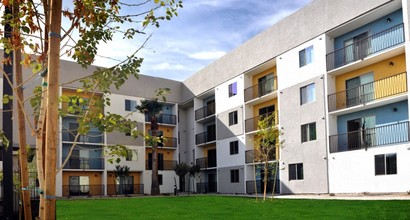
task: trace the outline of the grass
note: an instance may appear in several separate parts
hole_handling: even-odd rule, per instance
[[[319,200],[297,199],[280,199],[270,200],[265,202],[257,201],[253,198],[214,196],[182,196],[180,197],[150,197],[97,199],[61,200],[57,200],[57,219],[61,220],[72,219],[78,220],[107,219],[121,220],[126,219],[210,219],[230,219],[326,219],[410,219],[410,200],[371,201],[357,200],[353,201],[345,200]]]

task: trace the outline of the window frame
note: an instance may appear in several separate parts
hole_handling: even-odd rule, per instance
[[[228,85],[228,96],[231,97],[236,95],[238,94],[237,90],[238,92],[237,87],[237,83],[236,81]]]
[[[235,141],[231,141],[230,144],[230,155],[234,155],[239,154],[239,141],[237,140]]]
[[[232,169],[234,170],[230,170],[230,177],[231,183],[239,183],[239,169]]]
[[[380,154],[374,155],[375,161],[375,176],[395,175],[397,174],[397,153],[391,153],[387,154]]]
[[[312,63],[313,61],[314,54],[313,51],[313,45],[310,46],[305,48],[299,51],[299,68],[301,68],[307,65]]]
[[[314,102],[315,100],[316,102],[316,88],[315,83],[312,83],[305,86],[301,87],[300,88],[300,105],[302,105]]]
[[[310,123],[309,123],[301,125],[301,143],[309,142],[312,141],[317,140],[317,135],[316,122],[312,122]],[[314,128],[314,133],[312,133],[312,132]],[[311,136],[314,135],[314,137]]]
[[[288,167],[289,171],[288,176],[289,181],[296,180],[304,180],[304,174],[303,167],[303,163],[295,163],[293,164],[289,164]]]
[[[124,108],[125,111],[132,111],[136,110],[137,102],[138,101],[127,99],[125,99],[124,104],[125,105]],[[132,109],[133,107],[134,109],[134,110]]]
[[[229,113],[229,126],[235,125],[238,124],[238,111],[236,110],[234,111]]]

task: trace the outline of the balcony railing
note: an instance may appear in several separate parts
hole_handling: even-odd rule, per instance
[[[245,163],[252,163],[258,161],[260,161],[260,158],[259,160],[258,155],[255,155],[255,150],[248,150],[246,151],[245,152]],[[271,161],[276,160],[276,148],[273,150],[272,150],[269,156],[269,160]]]
[[[217,191],[217,182],[201,182],[196,184],[196,193],[216,193]]]
[[[200,166],[201,169],[209,168],[213,168],[216,167],[216,157],[205,157],[201,158],[197,158],[196,160],[196,164]]]
[[[383,50],[391,48],[404,42],[404,28],[403,23],[390,28],[375,34],[364,39],[334,51],[326,55],[327,63],[327,70],[329,71],[334,69],[356,61]]]
[[[174,170],[176,166],[177,162],[178,161],[172,160],[158,160],[158,170]],[[146,170],[152,170],[152,161],[150,160],[146,160]]]
[[[272,78],[271,78],[252,86],[245,89],[244,92],[244,101],[246,102],[254,99],[268,94],[273,92],[277,90],[277,78],[276,76]]]
[[[254,194],[257,190],[257,193],[263,193],[264,182],[261,180],[257,180],[255,185],[255,181],[246,181],[246,193],[249,194]],[[267,185],[267,192],[270,193],[271,193],[273,188],[274,180],[268,180]],[[275,193],[279,193],[280,191],[279,186],[280,188],[280,182],[278,178],[277,181],[275,185]],[[256,190],[255,189],[256,186]]]
[[[216,132],[205,132],[197,134],[195,138],[197,139],[195,139],[196,141],[196,145],[204,144],[205,143],[212,142],[216,140]]]
[[[107,187],[107,195],[111,195],[109,196],[115,195],[119,195],[138,194],[144,194],[144,185],[142,184],[108,184]]]
[[[75,196],[100,196],[104,195],[104,185],[64,185],[62,186],[63,190],[63,195],[64,197]]]
[[[161,114],[157,116],[157,123],[163,124],[167,124],[176,125],[176,115],[168,114]],[[145,122],[151,122],[151,119],[147,113],[145,116]]]
[[[77,157],[71,156],[68,161],[64,167],[64,169],[104,169],[104,159],[102,158],[87,158]],[[65,161],[66,156],[61,159],[63,160],[61,161]]]
[[[199,120],[215,114],[215,103],[210,103],[212,104],[208,104],[208,105],[198,109],[195,112],[195,120]]]
[[[88,143],[103,143],[103,136],[102,132],[94,132],[90,131],[87,135],[79,135],[77,142]],[[76,134],[71,132],[71,134],[68,130],[64,129],[63,128],[62,135],[62,141],[74,142]]]
[[[274,114],[274,117],[272,117],[272,121],[269,123],[272,125],[277,125],[278,121],[276,120],[277,116],[277,112],[272,112],[265,114],[256,116],[252,118],[248,119],[245,120],[245,131],[246,133],[258,130],[258,121],[263,119],[267,117],[271,114]]]
[[[355,106],[376,100],[403,93],[407,92],[407,73],[401,73],[396,75],[388,77],[353,88],[329,95],[328,97],[329,109],[330,112]]]
[[[161,141],[163,142],[159,143],[158,142],[158,147],[163,147],[176,148],[177,146],[177,138],[171,137],[163,137]],[[151,146],[149,142],[147,140],[146,145],[147,146]]]
[[[333,135],[329,137],[330,147],[330,151],[331,153],[347,151],[365,149],[377,146],[407,142],[409,142],[409,123],[410,122],[406,121],[393,124],[359,130],[341,134]]]

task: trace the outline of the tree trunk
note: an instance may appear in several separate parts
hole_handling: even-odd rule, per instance
[[[56,218],[56,211],[55,207],[56,203],[56,161],[58,141],[59,127],[58,123],[59,119],[58,114],[59,85],[60,53],[60,43],[61,39],[60,35],[61,25],[62,0],[52,0],[50,6],[50,23],[48,63],[48,72],[47,79],[48,77],[47,104],[46,108],[47,110],[46,127],[45,172],[45,219],[49,219],[52,220]]]
[[[24,99],[24,95],[22,87],[23,80],[22,77],[22,66],[20,63],[22,59],[21,56],[21,50],[16,48],[14,55],[15,75],[16,85],[18,85],[16,93],[17,97],[17,110],[18,120],[19,152],[20,150],[19,157],[21,178],[22,193],[24,212],[24,219],[31,220],[32,218],[31,206],[29,186],[29,178],[27,161],[26,140],[26,129],[25,124],[24,105],[23,101]],[[16,20],[18,17],[19,9],[19,5],[17,1],[13,1],[13,16]],[[14,28],[14,31],[18,36],[20,32],[18,28]]]
[[[24,97],[23,90],[21,86],[17,87],[17,110],[18,118],[19,152],[19,156],[21,177],[22,195],[23,199],[24,215],[24,219],[28,220],[32,220],[31,210],[30,195],[30,191],[28,190],[29,186],[29,176],[27,159],[26,142],[26,132],[24,112],[24,102],[23,104]],[[21,50],[16,50],[14,54],[15,56],[15,61],[16,75],[15,77],[16,81],[16,85],[20,85],[23,83],[22,76],[22,67],[20,63],[21,59]],[[12,8],[16,9],[15,7]]]
[[[151,195],[160,195],[159,183],[158,176],[158,154],[157,149],[158,143],[155,141],[153,141],[152,144],[152,176],[151,191]],[[158,123],[157,125],[156,118],[154,117],[152,117],[151,122],[151,129],[152,135],[154,138],[157,137]]]
[[[263,180],[264,184],[264,188],[263,199],[265,202],[266,198],[267,185],[269,170],[269,163],[267,159],[264,163],[264,169],[265,171]]]

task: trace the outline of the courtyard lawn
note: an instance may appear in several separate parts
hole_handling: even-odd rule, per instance
[[[268,200],[264,202],[250,198],[219,196],[204,196],[154,197],[118,198],[90,199],[57,200],[57,219],[62,220],[71,219],[75,220],[110,219],[118,220],[129,219],[209,219],[213,220],[220,219],[228,220],[233,219],[395,219],[410,219],[410,200],[401,201],[399,200],[381,201],[347,200],[319,200],[297,199],[282,199]]]

